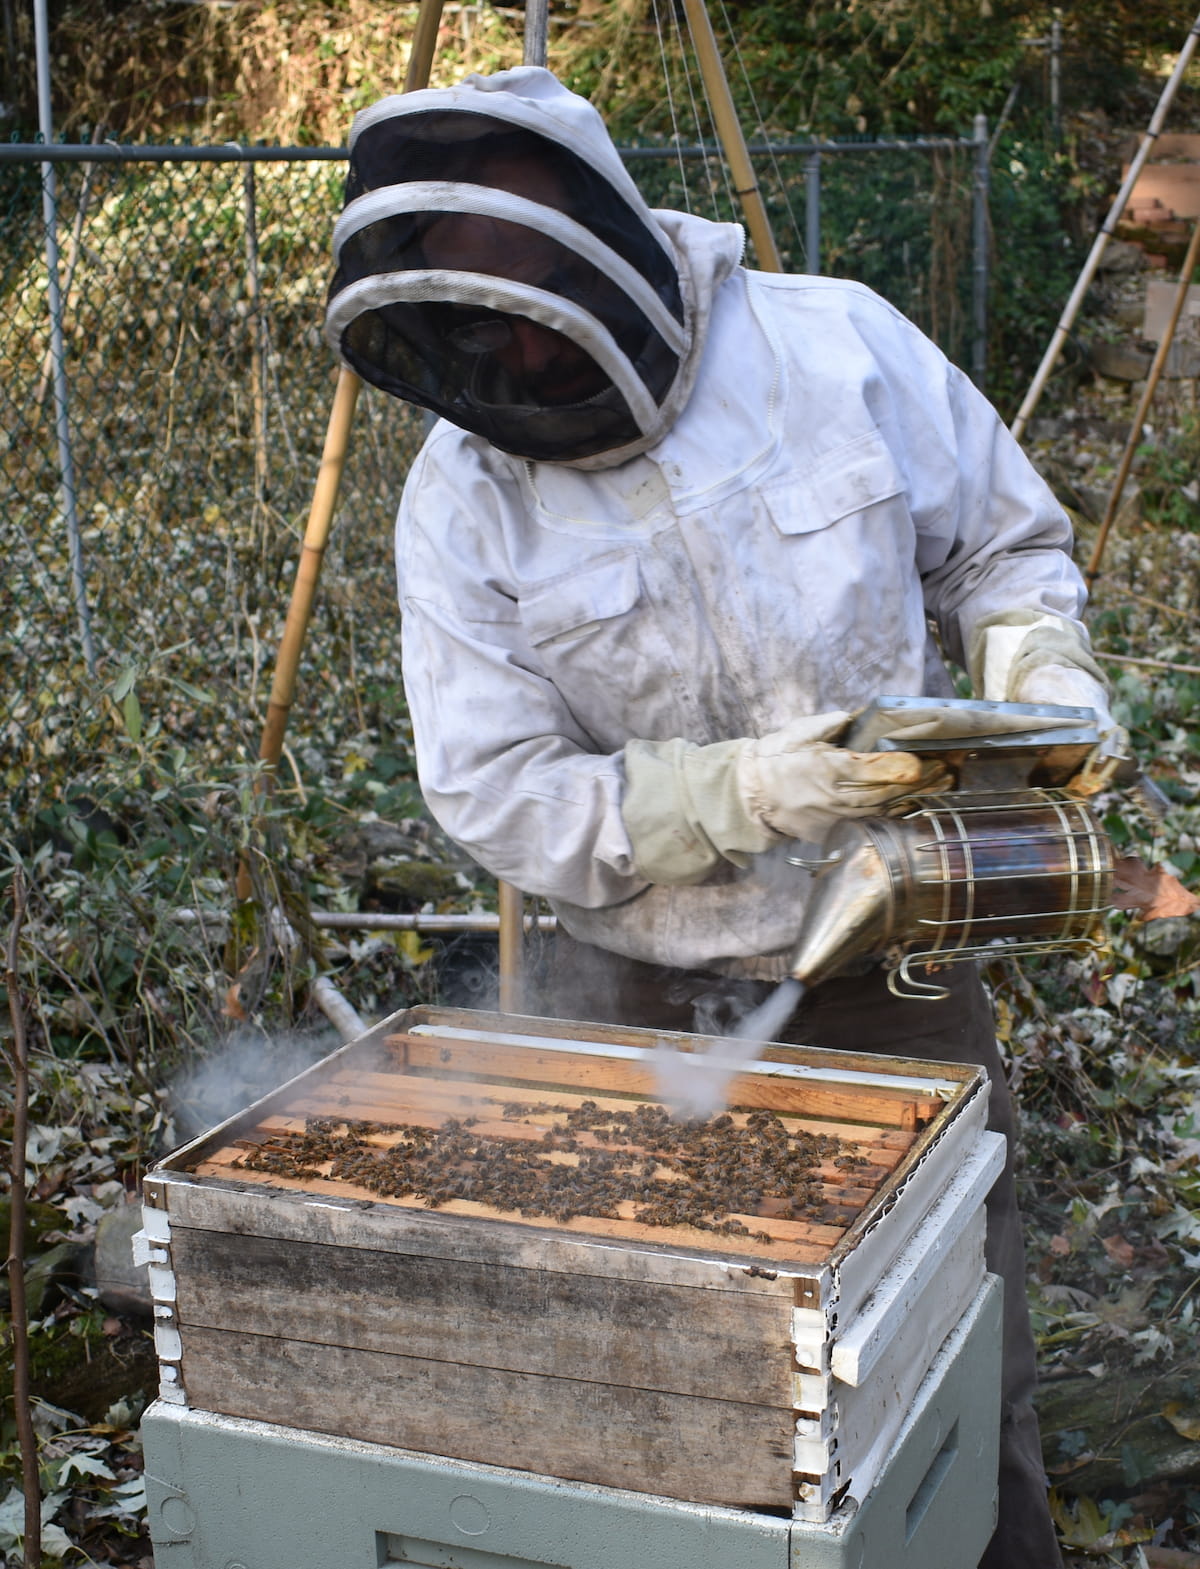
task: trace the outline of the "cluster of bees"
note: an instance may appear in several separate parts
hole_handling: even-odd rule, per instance
[[[819,1168],[832,1164],[851,1181],[854,1168],[869,1164],[835,1137],[788,1128],[772,1111],[755,1110],[741,1126],[727,1113],[705,1120],[677,1121],[661,1105],[640,1103],[628,1109],[604,1109],[586,1099],[550,1125],[538,1140],[475,1132],[477,1118],[451,1118],[439,1127],[309,1118],[304,1132],[274,1133],[263,1143],[244,1141],[245,1154],[234,1166],[307,1181],[324,1175],[391,1198],[417,1197],[432,1209],[454,1200],[474,1201],[529,1217],[544,1216],[561,1223],[578,1216],[617,1218],[621,1204],[636,1206],[632,1219],[651,1226],[689,1226],[719,1234],[739,1234],[770,1242],[769,1233],[750,1230],[737,1215],[752,1215],[846,1226],[855,1215],[828,1201]],[[504,1119],[517,1120],[556,1109],[509,1102],[500,1107]]]

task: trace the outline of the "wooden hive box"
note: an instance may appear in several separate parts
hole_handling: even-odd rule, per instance
[[[772,1045],[731,1083],[729,1123],[682,1132],[660,1116],[657,1053],[707,1050],[705,1037],[420,1007],[394,1017],[154,1167],[144,1182],[143,1256],[151,1267],[163,1399],[190,1407],[572,1480],[821,1520],[843,1499],[865,1497],[934,1354],[978,1291],[983,1275],[983,1199],[1003,1160],[1003,1139],[985,1131],[987,1077],[978,1069]],[[747,1188],[742,1168],[759,1147],[810,1162],[797,1199]],[[737,1212],[700,1202],[714,1172],[736,1170]]]

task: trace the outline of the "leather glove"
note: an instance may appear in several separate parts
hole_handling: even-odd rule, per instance
[[[749,858],[791,837],[819,841],[838,817],[876,815],[905,795],[942,787],[948,780],[941,766],[902,752],[854,754],[835,745],[852,716],[838,712],[800,719],[766,736],[699,746],[680,739],[663,742],[630,741],[625,748],[626,786],[621,808],[638,872],[652,883],[685,884],[703,880],[723,860],[744,867]]]
[[[1084,670],[1070,665],[1042,664],[1029,667],[1016,679],[1014,701],[1026,703],[1053,703],[1093,708],[1100,740],[1100,752],[1102,756],[1126,757],[1129,750],[1129,736],[1110,713],[1108,689]]]
[[[1129,755],[1129,736],[1111,714],[1108,685],[1092,654],[1086,634],[1078,623],[1056,616],[1016,610],[992,618],[978,629],[972,646],[972,676],[986,699],[1087,707],[1093,709],[1100,740],[1100,757],[1122,758]]]
[[[949,779],[943,766],[906,752],[852,752],[835,745],[833,739],[844,732],[851,718],[850,714],[832,714],[800,719],[760,739],[747,742],[738,755],[737,770],[739,794],[750,815],[785,837],[820,840],[837,818],[878,815],[896,800],[913,793],[942,787]]]

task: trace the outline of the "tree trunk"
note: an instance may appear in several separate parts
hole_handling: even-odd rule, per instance
[[[1037,1398],[1046,1466],[1053,1485],[1071,1493],[1101,1495],[1109,1491],[1133,1488],[1147,1480],[1200,1478],[1200,1407],[1196,1394],[1197,1364],[1187,1363],[1155,1375],[1151,1370],[1106,1371],[1100,1379],[1085,1373],[1043,1382]],[[1163,1412],[1169,1409],[1175,1425]],[[1073,1456],[1068,1452],[1081,1445]]]

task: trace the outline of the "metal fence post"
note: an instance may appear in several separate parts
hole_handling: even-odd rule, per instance
[[[987,367],[988,301],[989,275],[989,223],[988,206],[990,153],[987,117],[979,113],[974,120],[973,241],[973,332],[971,374],[973,382],[980,391],[985,391]]]
[[[821,185],[821,153],[815,150],[807,157],[805,174],[806,266],[809,274],[819,274],[821,270],[821,220],[820,207]]]
[[[255,463],[254,509],[256,525],[260,531],[260,549],[265,555],[266,543],[265,507],[268,494],[267,434],[264,322],[259,265],[255,168],[251,162],[243,168],[243,197],[246,275],[251,341],[251,398]]]
[[[63,306],[59,273],[56,172],[53,162],[42,162],[42,204],[47,274],[47,295],[53,375],[56,438],[62,510],[67,531],[71,584],[83,655],[89,675],[95,673],[96,659],[87,600],[85,572],[76,501],[77,496],[69,420],[69,407],[62,322]],[[35,0],[35,42],[39,127],[45,144],[53,142],[49,54],[49,29],[46,0]]]
[[[1062,47],[1062,23],[1060,14],[1056,14],[1051,24],[1050,43],[1050,97],[1052,137],[1055,148],[1059,147],[1061,140],[1061,69]]]

